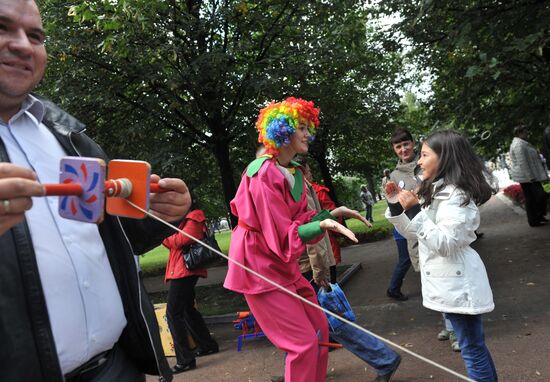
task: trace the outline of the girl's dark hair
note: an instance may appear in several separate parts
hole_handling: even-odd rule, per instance
[[[467,139],[459,133],[451,130],[445,130],[436,132],[428,136],[423,143],[425,144],[439,156],[439,164],[435,176],[424,180],[421,185],[418,194],[424,201],[423,206],[429,206],[432,200],[432,196],[447,185],[454,185],[465,193],[466,197],[461,206],[467,206],[472,198],[477,205],[485,203],[491,196],[492,190],[484,175],[484,166],[481,160],[476,154],[473,148]],[[437,190],[433,190],[433,183],[443,178],[443,183]]]

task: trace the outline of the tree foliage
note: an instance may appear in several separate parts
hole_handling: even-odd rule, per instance
[[[323,177],[330,179],[329,168],[345,167],[345,148],[356,138],[358,145],[366,141],[366,136],[382,128],[395,100],[395,74],[399,66],[399,57],[376,44],[365,27],[365,15],[361,0],[344,0],[337,2],[297,2],[286,0],[194,0],[112,0],[83,1],[73,5],[61,0],[42,0],[41,6],[49,38],[50,65],[42,91],[85,122],[93,135],[113,157],[143,159],[151,162],[156,172],[182,177],[209,203],[219,209],[221,189],[226,207],[236,191],[236,182],[246,164],[252,159],[257,145],[254,121],[260,107],[268,101],[294,95],[314,100],[322,109],[322,123],[325,133],[319,137],[316,159],[325,163]],[[384,93],[379,92],[381,85],[387,89]],[[221,213],[206,211],[215,217]]]
[[[424,0],[416,2],[405,2],[398,0],[384,0],[372,8],[386,15],[399,15],[401,20],[392,30],[392,38],[402,37],[402,44],[410,48],[410,54],[421,67],[430,69],[434,77],[432,84],[433,96],[430,100],[430,113],[433,121],[441,126],[448,126],[466,130],[472,137],[473,141],[479,141],[482,133],[487,130],[492,133],[491,139],[482,142],[479,146],[494,152],[497,148],[506,146],[511,136],[511,128],[521,122],[535,131],[548,122],[550,98],[546,85],[550,79],[550,31],[547,24],[550,19],[550,1],[538,0],[515,0],[505,1],[495,0],[473,1],[469,0],[447,1]]]

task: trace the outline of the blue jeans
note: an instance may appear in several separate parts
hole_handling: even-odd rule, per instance
[[[495,366],[489,351],[485,344],[483,325],[481,315],[469,315],[449,313],[445,313],[445,317],[450,320],[458,339],[462,355],[469,378],[479,382],[497,382],[498,380]]]
[[[411,266],[411,261],[409,255],[407,244],[407,240],[402,239],[395,240],[398,250],[398,261],[394,269],[388,290],[393,294],[397,294],[401,292],[401,287],[405,276],[407,272]]]
[[[395,369],[400,359],[400,355],[394,351],[384,343],[371,335],[359,330],[348,324],[344,324],[333,330],[329,324],[330,337],[342,344],[345,349],[351,352],[374,368],[378,375],[383,376],[388,374]]]

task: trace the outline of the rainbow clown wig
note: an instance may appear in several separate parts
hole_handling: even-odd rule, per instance
[[[320,109],[315,107],[313,102],[298,98],[290,97],[278,103],[273,102],[261,110],[256,123],[256,127],[259,133],[258,141],[264,145],[266,149],[266,153],[277,156],[279,152],[279,148],[290,143],[290,137],[294,133],[300,122],[305,122],[308,126],[309,133],[313,136],[316,128],[319,126],[319,115]]]

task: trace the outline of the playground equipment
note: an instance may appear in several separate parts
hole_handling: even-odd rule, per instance
[[[248,312],[237,312],[237,319],[233,321],[233,325],[236,330],[241,330],[242,334],[238,336],[237,345],[237,351],[240,352],[242,348],[243,341],[247,339],[252,339],[256,338],[265,337],[265,335],[259,326],[254,317],[251,313],[247,311]]]

